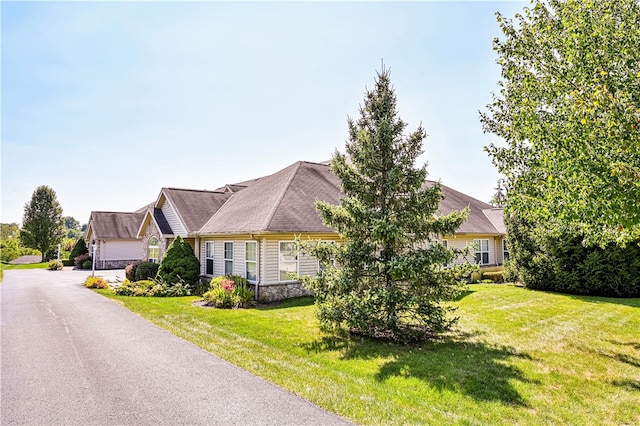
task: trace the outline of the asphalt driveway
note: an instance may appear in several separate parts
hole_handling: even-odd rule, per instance
[[[52,271],[40,270],[6,270],[0,287],[0,375],[1,381],[0,404],[0,425],[32,424],[57,425],[234,425],[320,425],[347,424],[343,420],[286,391],[212,355],[148,322],[111,301],[81,286],[89,271]],[[124,277],[123,271],[112,271],[106,275]]]

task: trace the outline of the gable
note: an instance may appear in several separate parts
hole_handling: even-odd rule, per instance
[[[337,203],[340,192],[339,180],[329,170],[327,166],[306,162],[297,162],[287,168],[268,176],[257,179],[250,185],[232,195],[218,211],[202,228],[197,234],[204,235],[281,232],[326,232],[331,230],[323,224],[315,208],[315,199]]]
[[[163,188],[161,196],[155,206],[160,208],[165,219],[173,233],[184,237],[197,231],[214,215],[232,194],[223,192],[168,188]],[[161,226],[160,221],[157,225]]]

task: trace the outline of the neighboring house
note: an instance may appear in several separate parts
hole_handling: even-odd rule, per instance
[[[290,277],[291,273],[315,275],[321,267],[315,258],[299,255],[295,241],[295,237],[328,240],[338,240],[338,233],[323,224],[315,208],[315,199],[337,204],[340,194],[340,183],[336,176],[331,173],[327,165],[300,161],[272,175],[257,179],[243,189],[235,192],[197,233],[200,238],[201,271],[204,276],[226,275],[231,273],[244,276],[254,285],[259,300],[278,300],[308,294],[304,288]]]
[[[168,188],[162,188],[160,193],[155,203],[149,207],[143,218],[139,223],[136,235],[141,239],[144,253],[144,259],[153,262],[159,262],[170,244],[176,236],[180,236],[191,245],[197,257],[199,257],[199,242],[195,234],[234,193],[230,191],[214,191]]]
[[[339,236],[335,230],[324,225],[315,208],[316,199],[337,204],[341,195],[339,179],[330,172],[328,163],[315,163],[299,161],[271,175],[206,191],[170,188],[162,188],[157,200],[140,215],[133,237],[139,241],[142,259],[159,262],[172,240],[179,235],[191,245],[200,262],[203,280],[215,276],[231,274],[245,276],[254,287],[257,299],[271,302],[308,293],[297,281],[291,279],[291,274],[314,275],[322,268],[315,258],[299,255],[295,241],[297,237],[304,239],[338,240]],[[440,214],[469,207],[469,217],[455,235],[442,237],[440,242],[451,247],[473,246],[472,254],[481,266],[500,265],[508,254],[504,250],[505,229],[502,219],[502,210],[445,186],[440,185],[445,197],[440,206]],[[424,186],[432,186],[435,182],[427,181]]]
[[[95,263],[96,269],[107,269],[124,268],[130,263],[141,260],[144,255],[142,248],[141,239],[137,238],[137,232],[145,213],[141,211],[132,213],[118,212],[105,212],[95,211],[90,214],[85,240],[90,253],[92,249],[92,244],[96,244]]]
[[[467,220],[461,225],[455,235],[443,235],[440,242],[448,247],[462,249],[466,247],[471,247],[471,258],[465,260],[474,261],[482,267],[502,265],[508,257],[505,238],[506,230],[503,220],[503,209],[481,201],[441,184],[441,189],[445,197],[440,204],[439,213],[443,215],[455,210],[461,210],[469,206],[469,212]],[[428,181],[424,185],[431,188],[436,182]],[[466,259],[457,259],[456,262],[461,263]]]

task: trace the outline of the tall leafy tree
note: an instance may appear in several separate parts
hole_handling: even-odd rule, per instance
[[[37,188],[33,193],[30,202],[25,204],[22,226],[19,236],[20,241],[24,246],[38,250],[42,253],[42,261],[46,261],[46,253],[56,245],[61,242],[65,235],[64,222],[62,215],[62,209],[57,199],[55,191],[49,187],[44,185]]]
[[[425,185],[426,165],[415,167],[416,159],[422,152],[422,143],[426,135],[421,125],[412,133],[405,135],[406,124],[398,115],[394,90],[391,84],[389,71],[383,68],[377,75],[374,90],[367,90],[358,120],[348,119],[349,138],[346,144],[346,156],[336,151],[331,161],[331,170],[341,181],[343,196],[338,206],[319,201],[315,204],[324,223],[337,229],[345,243],[339,244],[317,242],[311,249],[325,267],[318,277],[304,279],[315,292],[318,316],[325,328],[345,328],[360,334],[403,341],[425,339],[450,327],[455,321],[443,303],[456,297],[462,287],[459,279],[460,267],[445,268],[457,254],[436,243],[437,236],[453,234],[466,218],[466,212],[456,212],[446,215],[436,215],[443,195],[439,185]]]
[[[485,130],[504,138],[506,146],[491,145],[486,148],[499,170],[506,176],[508,193],[507,212],[516,214],[522,219],[550,230],[575,229],[584,234],[586,243],[628,242],[640,238],[640,92],[640,3],[636,0],[533,0],[530,8],[510,19],[497,15],[504,37],[493,41],[503,73],[498,94],[480,117]]]

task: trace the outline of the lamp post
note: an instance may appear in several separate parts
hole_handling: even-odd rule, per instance
[[[93,240],[92,241],[92,277],[94,276],[95,270],[95,266],[96,256],[95,258],[96,250],[96,243],[95,239]]]

